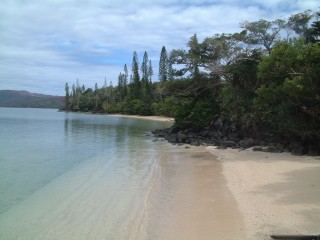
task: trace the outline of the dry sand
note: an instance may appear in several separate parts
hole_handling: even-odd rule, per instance
[[[270,239],[270,234],[320,234],[320,157],[311,157],[305,156],[301,157],[293,156],[288,153],[272,153],[254,152],[250,150],[240,151],[235,149],[219,150],[214,147],[207,147],[208,151],[216,156],[222,163],[223,169],[223,173],[227,181],[227,185],[234,196],[242,213],[244,221],[246,234],[246,239]]]
[[[148,116],[132,115],[116,114],[106,114],[109,116],[122,117],[126,118],[139,119],[149,120],[156,121],[173,122],[174,120],[174,118],[167,117],[161,116]]]

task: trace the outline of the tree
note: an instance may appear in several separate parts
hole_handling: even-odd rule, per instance
[[[168,65],[168,80],[172,80],[174,79],[174,75],[173,62],[173,58],[172,53],[169,54]]]
[[[128,81],[128,71],[126,63],[124,66],[124,71],[123,82],[123,86],[124,90],[123,88],[124,93],[124,97],[126,97],[128,93],[128,87],[127,89]]]
[[[198,41],[197,35],[195,33],[190,39],[188,43],[189,51],[188,50],[189,66],[189,71],[191,72],[191,76],[195,78],[195,79],[199,78],[200,72],[199,67],[201,63],[201,47]]]
[[[117,89],[119,101],[120,101],[124,100],[122,99],[123,95],[123,74],[120,72],[118,76],[118,84]]]
[[[320,19],[319,21],[320,17],[320,12],[317,12],[316,15],[318,19],[318,20],[313,22],[311,26],[310,34],[311,36],[311,42],[316,43],[320,43]]]
[[[98,85],[99,84],[95,83],[95,89],[94,93],[95,103],[95,109],[99,108],[98,107],[99,96],[98,91]]]
[[[148,78],[149,80],[148,71],[148,67],[149,61],[147,52],[146,51],[144,52],[143,61],[141,67],[141,86],[142,98],[145,99],[146,99],[148,94],[149,94],[149,83]]]
[[[133,54],[132,67],[132,75],[131,92],[131,97],[134,99],[141,99],[141,85],[139,73],[139,68],[138,57],[136,52],[135,50]]]
[[[167,81],[168,77],[168,59],[167,52],[165,46],[163,46],[161,51],[159,65],[159,76],[158,74],[159,80],[160,82],[164,82]]]
[[[148,71],[149,81],[151,83],[152,83],[152,79],[153,73],[152,63],[150,59],[149,62]]]
[[[256,121],[265,124],[270,129],[278,133],[305,138],[315,137],[320,136],[320,83],[319,79],[320,71],[320,46],[317,44],[305,44],[304,38],[291,41],[279,43],[275,46],[270,56],[266,57],[258,67],[258,76],[264,84],[264,85],[257,90],[257,96],[255,100],[255,111]]]
[[[66,81],[65,88],[65,93],[66,91],[65,98],[65,108],[68,109],[69,107],[70,101],[69,86],[67,82]]]
[[[149,61],[147,52],[146,51],[144,52],[143,61],[141,67],[141,77],[142,75],[141,80],[143,82],[147,82],[149,78],[148,73],[148,65]]]
[[[246,21],[240,24],[240,27],[246,29],[247,33],[245,40],[246,44],[258,45],[263,46],[266,50],[269,55],[271,52],[272,46],[280,39],[279,32],[285,28],[285,21],[280,19],[270,22],[262,19],[254,22],[250,22]]]
[[[309,26],[309,23],[313,15],[310,10],[307,10],[307,11],[300,13],[292,15],[289,19],[287,23],[287,27],[295,32],[298,36],[299,37],[303,37],[305,38],[307,43],[311,41],[311,34]]]

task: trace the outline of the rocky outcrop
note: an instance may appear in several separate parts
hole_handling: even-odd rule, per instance
[[[305,141],[276,136],[269,133],[265,133],[253,134],[253,131],[249,128],[236,126],[232,121],[225,121],[219,117],[216,117],[215,120],[211,126],[199,130],[194,128],[180,129],[174,127],[152,131],[156,138],[164,138],[169,142],[175,144],[188,144],[196,146],[216,146],[221,149],[230,148],[236,148],[245,149],[253,147],[253,151],[274,152],[272,153],[290,152],[294,155],[306,155],[315,156],[320,155],[320,148],[319,139],[316,139]]]

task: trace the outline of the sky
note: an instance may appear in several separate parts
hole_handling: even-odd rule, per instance
[[[139,61],[141,65],[144,51],[147,51],[149,58],[152,62],[154,72],[153,81],[157,79],[160,52],[163,45],[168,50],[186,48],[186,43],[193,34],[197,34],[200,41],[217,33],[232,33],[241,31],[239,23],[245,21],[256,21],[260,19],[271,20],[287,18],[291,15],[309,9],[315,12],[319,10],[320,5],[319,0],[165,0],[16,0],[1,0],[0,9],[0,89],[22,90],[53,95],[65,95],[64,87],[67,81],[70,86],[78,80],[82,86],[94,88],[96,82],[100,88],[106,80],[108,84],[112,81],[113,85],[117,84],[118,75],[122,71],[125,63],[131,70],[132,56],[134,51],[138,52]]]

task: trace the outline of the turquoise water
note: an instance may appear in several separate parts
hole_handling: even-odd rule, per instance
[[[238,219],[234,201],[226,186],[220,164],[203,147],[194,147],[174,146],[164,141],[155,141],[149,133],[152,129],[168,127],[171,123],[109,116],[58,112],[56,110],[0,108],[0,240],[174,240],[244,239],[240,231],[226,231],[230,225],[234,229],[241,229],[241,223]]]
[[[139,210],[150,192],[158,166],[158,157],[168,145],[163,142],[155,143],[147,133],[154,129],[169,126],[171,123],[100,115],[57,112],[57,110],[0,108],[0,150],[0,239],[74,239],[79,239],[82,229],[72,224],[88,227],[92,224],[85,221],[100,221],[102,217],[106,222],[103,226],[104,231],[103,236],[108,236],[108,239],[127,239],[129,233],[133,235],[134,226],[124,234],[124,229],[131,225],[130,219],[139,219]],[[45,236],[40,234],[45,225],[51,224],[63,221],[64,226],[71,224],[65,231],[54,226],[46,230]],[[85,232],[93,239],[98,239],[100,229],[90,235],[89,231],[94,231],[94,226]],[[51,231],[60,232],[62,238],[50,238]],[[80,212],[91,208],[90,214],[79,216]],[[80,225],[79,222],[69,223],[76,217],[82,220]],[[80,233],[72,235],[71,229]],[[105,211],[105,215],[99,215],[101,210]],[[44,212],[52,216],[43,216]],[[98,207],[102,200],[103,206]]]

